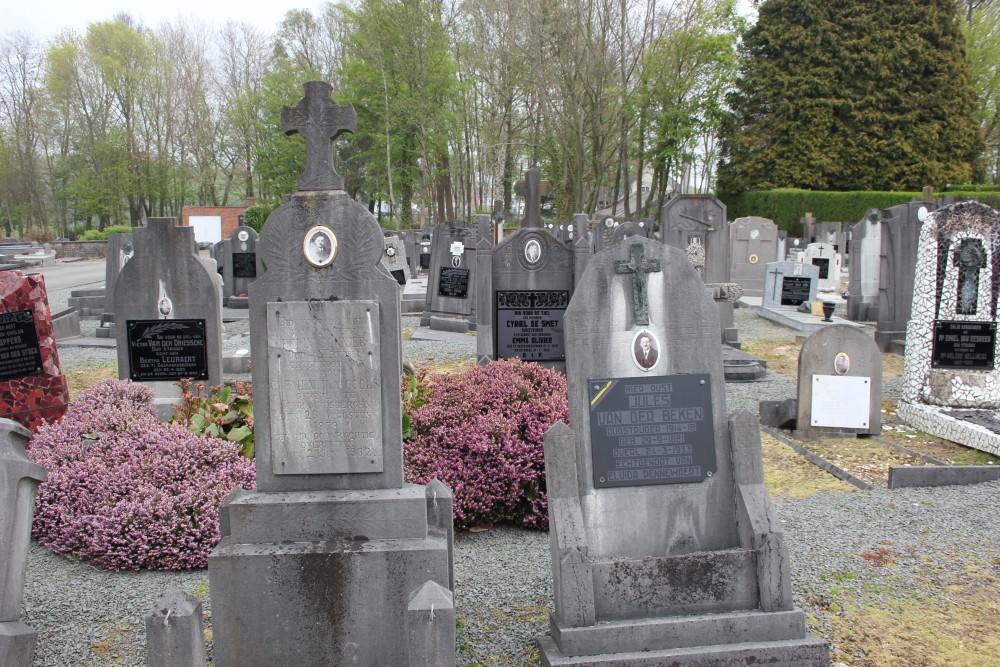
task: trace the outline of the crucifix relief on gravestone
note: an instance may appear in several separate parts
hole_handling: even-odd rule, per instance
[[[322,81],[312,81],[305,84],[306,95],[297,106],[283,108],[281,116],[282,128],[286,135],[298,133],[305,138],[307,155],[305,172],[298,179],[298,189],[302,191],[323,190],[343,190],[343,178],[336,173],[333,164],[332,142],[344,132],[354,133],[356,129],[356,113],[352,105],[339,106],[330,97],[332,89],[329,83]]]
[[[649,324],[649,305],[646,291],[647,283],[647,273],[660,272],[660,262],[656,260],[645,262],[643,246],[637,243],[630,247],[630,261],[619,260],[615,262],[615,271],[620,274],[631,273],[633,286],[633,319],[636,324]]]

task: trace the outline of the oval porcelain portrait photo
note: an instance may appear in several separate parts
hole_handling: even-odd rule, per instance
[[[338,247],[336,237],[328,227],[322,226],[314,226],[307,233],[303,241],[303,252],[308,262],[313,266],[319,268],[330,265],[336,257]]]

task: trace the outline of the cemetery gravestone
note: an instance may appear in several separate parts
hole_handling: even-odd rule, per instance
[[[526,210],[521,229],[506,238],[492,251],[490,291],[481,296],[480,313],[490,308],[493,322],[491,342],[486,335],[477,341],[477,355],[481,364],[490,359],[520,358],[526,361],[536,361],[547,367],[563,370],[565,357],[563,315],[570,301],[574,287],[574,257],[571,249],[541,224],[539,195],[540,173],[531,169],[526,176]]]
[[[402,364],[399,285],[379,264],[385,244],[376,218],[347,194],[336,174],[317,173],[316,164],[329,165],[331,142],[343,131],[354,131],[353,107],[335,105],[326,82],[309,82],[299,106],[281,112],[286,134],[307,128],[307,178],[300,179],[300,190],[268,217],[260,240],[269,270],[249,287],[252,347],[265,358],[254,366],[257,489],[233,500],[228,507],[230,532],[209,557],[215,655],[218,667],[365,665],[452,664],[455,652],[451,555],[452,523],[450,490],[436,480],[425,486],[404,483],[399,384]],[[430,581],[437,617],[423,609]],[[438,654],[429,654],[426,637],[437,637]]]
[[[454,221],[441,224],[435,228],[431,244],[431,257],[428,272],[426,306],[420,320],[420,326],[438,330],[464,332],[475,331],[477,327],[475,303],[477,229],[464,221]]]
[[[67,381],[60,369],[59,359],[43,275],[35,273],[26,275],[16,271],[0,271],[0,417],[16,421],[33,432],[44,423],[58,420],[64,413],[69,401]]]
[[[105,293],[105,313],[110,314],[114,312],[114,289],[118,275],[127,262],[134,256],[134,247],[131,233],[123,233],[119,232],[109,235],[106,248]]]
[[[926,201],[915,201],[889,208],[883,224],[878,285],[878,317],[875,339],[880,348],[885,352],[898,343],[897,350],[901,351],[911,313],[920,228],[928,214],[935,209],[934,204]]]
[[[765,285],[764,268],[767,264],[780,260],[777,254],[778,229],[772,220],[760,217],[753,216],[736,219],[729,227],[730,241],[730,279],[742,286],[745,297],[763,297]]]
[[[852,437],[859,435],[876,435],[881,432],[881,386],[882,366],[881,353],[868,333],[851,326],[837,324],[815,331],[805,342],[800,351],[798,367],[797,422],[795,436],[799,438]]]
[[[264,273],[264,266],[257,246],[259,235],[252,227],[239,226],[230,235],[225,244],[223,268],[223,281],[228,293],[227,306],[243,308],[247,307],[247,296],[249,292],[249,285]]]
[[[214,386],[222,383],[221,337],[222,333],[221,290],[217,279],[197,254],[192,227],[177,226],[175,218],[149,218],[148,226],[133,229],[134,257],[121,269],[115,288],[115,309],[119,378],[145,383],[156,392],[159,415],[164,418],[172,414],[172,406],[180,396],[177,380],[188,378]]]
[[[793,609],[786,550],[777,516],[763,484],[758,421],[747,411],[727,418],[717,309],[683,252],[648,239],[633,238],[594,257],[566,313],[567,376],[572,429],[559,422],[544,435],[555,603],[548,636],[539,637],[543,665],[596,664],[622,665],[771,664],[828,665],[828,645],[805,636],[803,612]]]
[[[38,633],[20,620],[35,495],[39,484],[47,479],[47,471],[30,460],[25,452],[25,444],[32,433],[12,420],[0,418],[0,665],[7,667],[27,667],[31,666]]]
[[[600,252],[612,245],[615,229],[622,224],[623,220],[618,220],[612,216],[600,216],[594,222],[590,231],[590,235],[592,250],[592,255]]]
[[[819,276],[819,267],[808,263],[787,262],[772,262],[766,266],[765,283],[762,306],[767,309],[777,309],[783,307],[797,307],[803,303],[812,302],[816,298]]]
[[[427,232],[422,234],[420,239],[418,253],[419,260],[418,265],[420,270],[428,271],[430,267],[432,233]]]
[[[834,246],[834,252],[842,254],[847,253],[846,242],[846,233],[841,222],[827,221],[820,222],[813,218],[811,213],[807,213],[801,220],[804,226],[807,245],[811,243],[825,243]]]
[[[410,279],[410,271],[407,259],[405,244],[400,237],[393,235],[385,237],[384,241],[385,245],[381,262],[386,269],[396,280],[399,285],[405,285]]]
[[[727,223],[725,204],[711,195],[678,195],[669,200],[663,207],[661,215],[660,240],[665,244],[683,251],[707,285],[730,283],[729,227]],[[735,328],[733,311],[734,305],[731,301],[721,300],[716,302],[719,308],[723,342],[737,344],[738,332]]]
[[[883,224],[879,209],[870,209],[864,218],[851,228],[851,235],[849,275],[847,306],[847,318],[855,321],[878,321],[879,271]]]
[[[818,290],[825,292],[839,292],[841,285],[841,256],[835,250],[835,245],[824,243],[810,243],[806,249],[805,261],[819,267],[819,277]]]
[[[1000,260],[995,243],[1000,234],[1000,213],[980,203],[966,202],[946,207],[928,215],[921,229],[911,316],[907,329],[903,392],[898,414],[922,430],[965,445],[1000,454],[1000,423],[993,412],[1000,407],[1000,370],[997,366],[998,285],[1000,281]]]

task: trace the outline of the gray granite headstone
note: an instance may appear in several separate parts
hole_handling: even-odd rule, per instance
[[[679,664],[828,664],[828,645],[805,637],[802,611],[793,610],[787,558],[779,521],[763,484],[758,422],[748,411],[727,419],[723,365],[720,350],[718,309],[684,252],[638,236],[593,257],[566,313],[567,377],[572,428],[558,422],[544,436],[555,604],[550,636],[539,637],[543,665],[568,664],[656,665]]]
[[[537,170],[530,170],[526,176],[527,188],[527,213],[521,229],[507,237],[492,251],[490,269],[492,275],[489,293],[481,296],[479,311],[490,310],[493,324],[490,337],[485,336],[477,341],[477,357],[481,361],[518,357],[526,361],[536,361],[547,367],[563,370],[565,355],[563,316],[572,296],[574,287],[574,256],[570,247],[541,225],[538,202],[540,175]]]
[[[385,237],[384,241],[385,245],[381,261],[386,270],[395,278],[400,285],[404,285],[411,279],[411,274],[407,256],[406,243],[398,236],[392,235]]]
[[[240,226],[231,233],[224,246],[223,276],[226,297],[245,297],[249,292],[249,285],[264,274],[264,265],[258,247],[258,233],[252,227]]]
[[[910,319],[917,260],[918,241],[923,219],[937,208],[933,203],[924,201],[913,201],[890,208],[885,215],[882,228],[878,289],[878,315],[875,338],[876,342],[883,351],[888,350],[898,340],[900,352],[906,336],[907,323]]]
[[[106,253],[105,288],[105,313],[114,313],[114,289],[118,275],[124,266],[134,256],[134,248],[132,234],[118,232],[110,235],[107,240]]]
[[[857,435],[876,435],[881,432],[881,401],[882,357],[869,332],[849,325],[835,324],[816,331],[806,340],[800,351],[798,366],[797,416],[796,437],[805,438],[840,437],[853,437]]]
[[[214,386],[222,383],[221,337],[222,333],[221,292],[217,278],[196,253],[193,228],[178,226],[175,218],[150,218],[147,227],[136,227],[132,233],[135,254],[121,270],[115,285],[115,314],[119,377],[147,384],[156,392],[161,417],[167,416],[180,394],[176,381],[187,377]]]
[[[428,268],[426,305],[419,324],[435,329],[475,331],[477,327],[476,306],[476,245],[478,241],[478,228],[463,221],[450,221],[435,227],[431,242],[430,263]]]
[[[729,226],[727,222],[727,210],[725,204],[711,195],[679,195],[670,199],[664,206],[661,213],[660,241],[684,252],[706,284],[730,283]],[[737,342],[738,336],[734,326],[733,303],[729,301],[718,301],[723,342]]]
[[[773,221],[762,217],[753,216],[736,219],[730,226],[730,272],[731,280],[739,284],[743,289],[745,297],[762,297],[764,292],[764,267],[769,263],[785,259],[778,256],[778,230]]]
[[[803,303],[815,300],[817,295],[819,275],[819,267],[808,263],[782,261],[769,263],[766,267],[762,307],[774,309],[785,307],[795,308]]]
[[[296,193],[268,217],[259,242],[268,271],[250,286],[251,345],[266,361],[253,364],[257,489],[228,502],[229,533],[209,557],[215,661],[219,667],[366,665],[406,665],[428,653],[428,643],[412,638],[412,596],[430,583],[451,589],[451,491],[437,481],[425,486],[404,483],[399,383],[402,369],[399,285],[380,262],[385,245],[377,220],[338,185],[328,161],[331,140],[344,130],[354,131],[353,112],[332,103],[329,83],[309,82],[295,122],[284,123],[287,133],[302,125],[321,127],[324,141],[307,142],[306,172]],[[444,655],[455,653],[445,629],[436,625],[436,646]]]
[[[30,431],[12,420],[0,419],[0,665],[7,667],[27,667],[31,666],[38,632],[20,621],[35,494],[39,484],[47,479],[47,471],[30,460],[25,452],[25,443],[31,435]]]
[[[879,209],[872,209],[850,229],[850,253],[847,307],[846,312],[848,319],[855,321],[878,321],[879,274],[883,224]]]

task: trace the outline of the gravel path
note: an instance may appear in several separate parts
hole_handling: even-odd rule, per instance
[[[917,554],[931,540],[942,567],[959,574],[966,568],[999,557],[1000,534],[1000,481],[979,486],[822,494],[803,500],[776,500],[789,545],[796,602],[812,613],[815,601],[831,594],[831,579],[848,580],[858,596],[893,597],[938,592],[935,584],[920,574],[926,563]],[[32,543],[30,548],[23,620],[40,632],[34,666],[145,665],[143,617],[162,593],[171,585],[203,597],[207,617],[211,614],[206,571],[109,573],[56,556]],[[500,526],[482,533],[456,535],[455,570],[458,623],[458,665],[534,665],[534,637],[546,631],[552,596],[551,573],[547,534]],[[773,376],[765,382],[727,385],[728,409],[756,409],[757,401],[794,396],[794,380]],[[455,343],[404,342],[404,355],[411,357],[475,358],[475,338]],[[795,333],[757,318],[751,308],[736,311],[742,340],[794,338]],[[65,368],[77,368],[114,361],[114,351],[67,348],[59,352]],[[890,576],[874,568],[856,554],[890,541],[899,558]],[[245,323],[227,325],[228,346],[245,346]],[[886,382],[887,396],[898,390],[898,383]],[[821,621],[817,631],[829,637],[830,630]],[[879,587],[865,585],[878,577]]]

